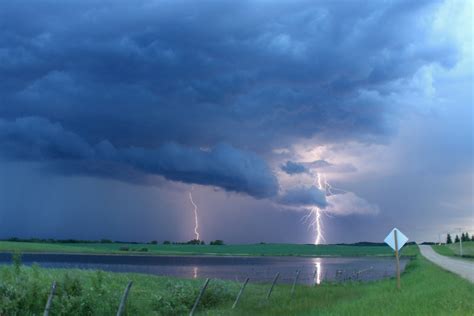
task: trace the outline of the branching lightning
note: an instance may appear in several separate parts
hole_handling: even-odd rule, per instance
[[[321,243],[321,242],[325,240],[324,236],[324,232],[322,226],[322,215],[325,211],[321,208],[316,206],[311,209],[309,213],[303,217],[304,222],[309,222],[309,227],[315,230],[315,237],[314,244],[317,245]],[[324,192],[326,196],[330,196],[338,193],[334,193],[337,192],[345,193],[348,192],[342,189],[331,186],[327,181],[326,176],[318,173],[317,176],[317,185],[318,189]]]
[[[195,239],[198,240],[200,240],[200,235],[198,229],[199,229],[198,214],[198,208],[196,204],[195,204],[193,200],[192,193],[193,187],[189,193],[189,197],[190,201],[194,208],[195,225],[194,226],[194,233],[196,237]]]

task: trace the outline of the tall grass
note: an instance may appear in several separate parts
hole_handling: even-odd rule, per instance
[[[74,269],[42,269],[37,266],[27,267],[22,267],[18,270],[13,266],[2,266],[0,270],[0,315],[37,315],[42,314],[53,280],[57,281],[57,288],[49,315],[115,315],[118,307],[123,289],[129,280],[133,280],[134,284],[131,290],[126,310],[126,315],[184,315],[190,311],[201,285],[201,280],[185,280],[155,277],[133,274],[117,274],[98,271],[85,271]],[[213,280],[200,302],[200,309],[210,309],[218,305],[230,302],[238,288],[237,283]]]

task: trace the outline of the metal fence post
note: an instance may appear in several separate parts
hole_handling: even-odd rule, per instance
[[[269,299],[273,290],[274,287],[276,283],[278,278],[279,278],[280,273],[278,272],[275,276],[275,277],[269,290],[267,295],[267,299]]]
[[[122,315],[124,311],[126,306],[126,302],[128,297],[129,292],[133,282],[131,280],[126,287],[122,297],[121,300],[116,316],[120,316]]]
[[[293,297],[296,285],[299,277],[300,271],[298,270],[297,269],[296,274],[292,287],[291,292],[291,297]]]
[[[249,280],[249,278],[246,278],[246,279],[241,288],[239,292],[233,305],[232,304],[232,309],[234,309],[237,305],[244,290]]]
[[[204,293],[207,287],[210,280],[211,279],[207,278],[202,288],[201,289],[199,294],[195,302],[189,315],[192,316],[194,315],[195,310],[196,310],[200,300]]]
[[[56,287],[56,281],[52,281],[54,282],[52,283],[50,293],[48,297],[46,305],[44,311],[43,316],[48,316],[51,306],[53,297],[55,293]]]

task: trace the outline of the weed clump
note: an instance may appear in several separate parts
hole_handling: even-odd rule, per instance
[[[51,308],[51,315],[105,315],[114,314],[118,300],[117,296],[108,289],[104,284],[103,272],[97,272],[96,275],[90,278],[80,278],[76,275],[72,273],[57,274],[57,285]],[[14,261],[14,266],[0,267],[0,315],[38,315],[42,314],[46,301],[51,289],[51,285],[52,281],[48,273],[41,272],[39,267],[35,264],[30,268],[21,269],[21,273],[19,273],[19,261]]]
[[[153,304],[153,310],[161,315],[175,315],[188,313],[192,307],[200,291],[201,284],[197,283],[192,283],[180,281],[166,282],[166,289],[162,295],[157,296]],[[206,309],[211,308],[223,303],[231,300],[235,294],[236,289],[231,285],[219,280],[212,280],[205,292],[199,304],[199,308]]]

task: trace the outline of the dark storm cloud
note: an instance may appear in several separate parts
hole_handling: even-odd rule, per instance
[[[283,2],[213,1],[190,2],[144,1],[80,1],[72,2],[40,1],[4,2],[0,5],[0,117],[21,124],[22,117],[37,116],[53,124],[35,137],[35,122],[28,122],[29,133],[21,128],[1,146],[4,156],[14,152],[21,157],[47,160],[82,159],[86,161],[93,157],[131,165],[142,172],[159,174],[173,180],[214,185],[260,197],[274,194],[277,189],[276,181],[266,165],[251,152],[269,156],[272,147],[288,144],[298,138],[318,135],[322,141],[379,141],[391,132],[400,108],[396,108],[383,97],[397,92],[390,84],[407,80],[423,66],[434,63],[448,68],[454,63],[457,52],[447,40],[430,41],[429,24],[436,1],[336,2],[293,1]],[[59,137],[57,121],[64,127],[64,137]],[[102,174],[113,173],[102,168]],[[214,148],[209,152],[198,148]],[[109,141],[93,147],[104,139]]]
[[[92,158],[94,151],[84,140],[75,134],[64,130],[60,124],[51,124],[47,119],[32,117],[26,117],[10,122],[0,118],[0,149],[3,154],[13,159],[43,160],[52,159],[83,159]]]
[[[239,150],[225,144],[218,144],[209,151],[184,147],[173,143],[167,143],[156,149],[147,149],[135,147],[121,150],[119,160],[132,165],[146,172],[162,175],[168,179],[199,184],[219,186],[229,191],[244,192],[255,197],[269,197],[275,195],[278,190],[277,180],[265,162],[255,154]]]
[[[93,147],[77,135],[64,129],[58,124],[53,124],[44,118],[28,117],[10,121],[0,120],[0,150],[9,158],[19,160],[60,160],[59,166],[61,170],[73,173],[74,169],[84,169],[83,173],[106,177],[114,177],[114,173],[107,172],[127,167],[138,170],[146,174],[155,174],[160,175],[168,179],[190,183],[219,186],[229,191],[242,192],[258,198],[276,195],[278,188],[277,180],[265,162],[254,153],[242,151],[225,144],[219,144],[208,150],[204,150],[185,147],[174,143],[168,143],[153,149],[148,149],[139,147],[115,148],[109,141],[103,141]],[[138,174],[132,170],[127,173],[118,173],[117,177],[123,180],[130,175],[130,182],[135,182]],[[68,160],[72,160],[72,164],[68,164]]]
[[[299,207],[309,207],[315,205],[321,207],[327,207],[326,194],[314,186],[310,187],[298,187],[290,189],[285,192],[278,199],[278,203],[285,205]]]
[[[429,18],[433,1],[401,2],[319,2],[308,1],[268,3],[264,2],[190,2],[140,1],[132,3],[124,1],[103,2],[85,1],[71,2],[29,1],[0,4],[1,31],[0,36],[0,89],[3,99],[0,115],[16,117],[26,114],[47,117],[82,135],[85,139],[97,141],[103,137],[118,145],[145,146],[156,145],[171,140],[188,145],[207,146],[223,141],[260,150],[295,137],[322,134],[329,138],[364,138],[388,132],[386,123],[395,110],[391,106],[372,99],[362,91],[369,90],[374,94],[386,94],[386,83],[411,77],[422,65],[433,63],[451,65],[456,53],[447,42],[429,43],[425,24],[420,22],[419,14],[425,12]]]
[[[280,167],[284,172],[290,175],[300,174],[305,173],[310,173],[310,169],[315,169],[318,171],[322,171],[332,173],[340,173],[353,172],[357,171],[357,168],[351,164],[346,163],[340,164],[334,164],[329,162],[325,160],[318,160],[311,162],[298,162],[288,161]]]
[[[302,164],[290,161],[287,161],[283,166],[282,164],[281,169],[285,172],[290,175],[297,174],[299,174],[308,172],[308,169],[303,165]]]
[[[302,228],[298,209],[319,205],[332,217],[321,216],[328,242],[366,240],[379,241],[396,225],[412,239],[472,224],[472,141],[472,84],[472,5],[470,1],[392,0],[350,1],[302,0],[280,1],[83,0],[79,1],[23,0],[0,2],[0,238],[27,237],[135,240],[185,240],[193,238],[194,215],[184,186],[166,180],[204,184],[194,186],[193,197],[198,206],[203,238],[239,242],[306,242],[313,239],[312,232]],[[287,161],[326,176],[331,184],[351,192],[326,197],[315,188],[290,187],[316,180],[303,173],[282,177],[281,189],[265,161],[278,168]],[[312,161],[315,146],[322,146],[324,160]],[[358,166],[358,172],[334,176],[330,174],[356,170],[348,161]],[[228,194],[222,191],[237,191],[247,194]]]

